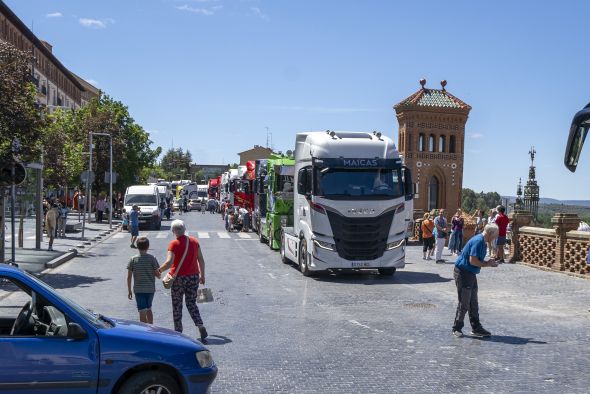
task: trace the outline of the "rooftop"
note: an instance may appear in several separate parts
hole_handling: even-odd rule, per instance
[[[461,109],[469,111],[472,107],[451,94],[445,89],[446,85],[446,80],[441,81],[441,85],[442,89],[432,89],[424,87],[427,81],[423,78],[420,82],[422,88],[393,107],[396,109],[406,107],[420,107],[443,108]]]

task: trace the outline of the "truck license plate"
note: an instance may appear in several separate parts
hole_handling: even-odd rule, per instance
[[[352,263],[351,261],[352,267],[353,268],[361,268],[368,267],[370,266],[370,262],[360,261],[353,261]]]

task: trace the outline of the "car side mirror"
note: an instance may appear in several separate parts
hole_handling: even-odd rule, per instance
[[[87,334],[85,330],[77,323],[70,322],[69,324],[68,322],[68,338],[74,339],[76,340],[85,339],[87,338]]]
[[[584,142],[590,128],[590,103],[585,108],[578,112],[577,112],[572,121],[565,153],[564,162],[565,166],[572,172],[575,172]]]
[[[411,170],[407,167],[403,167],[403,174],[404,188],[405,200],[408,201],[412,200],[414,197],[414,185],[412,181]]]

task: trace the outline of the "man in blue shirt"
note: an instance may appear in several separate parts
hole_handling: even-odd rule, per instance
[[[494,241],[498,235],[498,227],[494,224],[489,224],[484,227],[483,233],[476,235],[469,240],[456,262],[454,270],[454,277],[457,289],[458,297],[458,304],[454,324],[452,330],[453,335],[457,337],[463,337],[462,331],[464,324],[465,313],[469,312],[469,318],[472,329],[472,335],[479,337],[490,337],[491,333],[484,329],[479,319],[477,274],[480,272],[481,267],[497,267],[498,263],[492,260],[484,261],[486,254],[487,244]]]
[[[131,243],[130,248],[136,248],[135,243],[139,234],[139,221],[140,209],[138,205],[133,205],[132,209],[129,215],[129,224],[131,235]]]

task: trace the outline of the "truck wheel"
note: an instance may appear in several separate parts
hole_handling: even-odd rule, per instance
[[[385,276],[392,276],[395,274],[396,270],[396,268],[379,268],[378,270],[380,275]]]
[[[280,246],[280,251],[281,261],[286,264],[290,263],[290,260],[286,257],[285,248],[286,241],[283,233],[281,229],[281,236],[280,241],[281,239]]]
[[[134,394],[153,393],[172,394],[179,393],[180,389],[175,379],[166,373],[158,371],[145,371],[133,375],[125,382],[119,391],[119,394]]]
[[[259,227],[258,235],[259,237],[259,242],[262,243],[266,242],[265,241],[263,234],[263,233]]]
[[[299,259],[299,267],[302,274],[307,277],[311,275],[311,273],[308,267],[308,260],[309,256],[308,255],[307,244],[305,239],[301,239],[300,243],[298,261]]]

